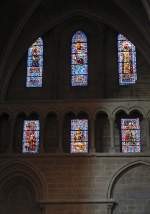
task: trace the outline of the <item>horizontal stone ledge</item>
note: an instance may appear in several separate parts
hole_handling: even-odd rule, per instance
[[[29,158],[43,158],[48,157],[46,158],[60,157],[75,158],[79,157],[81,158],[85,158],[92,157],[90,158],[97,157],[95,158],[106,157],[108,158],[115,157],[115,158],[124,157],[138,158],[143,157],[150,157],[150,150],[149,152],[133,153],[118,153],[112,152],[114,153],[96,153],[80,154],[76,154],[58,153],[44,153],[44,152],[37,154],[16,154],[10,153],[0,154],[0,157],[5,159],[6,158],[20,158],[24,159]]]
[[[52,201],[46,201],[42,200],[37,202],[41,205],[45,205],[52,204],[50,205],[54,204],[52,205],[58,204],[56,205],[63,204],[69,204],[67,205],[74,204],[106,204],[110,206],[111,204],[112,206],[116,203],[115,200],[111,199],[103,199],[101,200],[96,201],[86,200],[76,200],[68,201],[64,200]]]
[[[35,101],[31,100],[25,100],[17,101],[19,100],[11,101],[2,101],[1,100],[0,105],[5,105],[9,104],[16,105],[21,105],[25,103],[28,104],[28,103],[31,104],[52,104],[63,103],[67,104],[72,103],[92,103],[111,102],[126,102],[130,101],[135,102],[150,102],[150,98],[141,98],[143,97],[136,99],[138,98],[125,97],[127,98],[111,98],[93,99],[95,98],[87,99],[79,99],[81,98],[75,99],[55,99],[43,100],[45,99],[40,100],[40,99]]]

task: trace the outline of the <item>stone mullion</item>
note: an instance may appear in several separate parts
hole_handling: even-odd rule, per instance
[[[61,113],[59,113],[58,116],[58,151],[59,153],[63,153],[63,128],[64,130],[63,123],[63,117]]]
[[[90,147],[89,152],[94,153],[96,152],[95,143],[95,117],[93,116],[90,117],[89,125],[90,129],[89,129],[90,143]]]
[[[9,119],[10,125],[10,136],[9,140],[10,138],[9,146],[7,152],[9,153],[13,153],[13,148],[14,140],[14,136],[15,132],[14,134],[15,127],[16,119],[14,114],[12,114]]]
[[[150,151],[150,135],[149,130],[150,126],[149,128],[149,121],[150,123],[149,118],[144,118],[144,133],[145,131],[144,136],[147,136],[145,137],[146,143],[146,150],[149,151]]]
[[[45,143],[44,140],[44,132],[45,124],[46,120],[45,115],[41,115],[40,120],[40,153],[45,153],[44,144]]]
[[[109,117],[110,129],[110,152],[115,152],[115,133],[114,129],[115,123],[115,119],[113,117]]]
[[[107,206],[107,214],[112,214],[113,212],[113,211],[115,204],[113,203],[109,204]]]

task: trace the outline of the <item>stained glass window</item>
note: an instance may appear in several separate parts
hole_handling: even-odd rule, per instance
[[[28,50],[27,68],[27,72],[26,87],[42,87],[42,81],[43,63],[43,42],[42,38],[38,38],[32,45]]]
[[[122,151],[123,153],[136,152],[141,152],[140,131],[140,129],[139,118],[135,118],[133,119],[121,119],[121,135],[122,147]]]
[[[136,51],[135,47],[127,38],[120,34],[118,36],[118,61],[119,79],[119,84],[122,85],[133,84],[135,83],[137,79],[136,66]]]
[[[71,121],[71,153],[84,153],[88,152],[88,120],[86,119],[74,119],[72,120]]]
[[[80,31],[78,31],[73,35],[72,39],[71,56],[71,73],[72,77],[71,78],[72,86],[87,86],[88,82],[88,61],[87,44],[87,38],[84,32]]]
[[[26,120],[24,121],[23,134],[22,151],[24,153],[37,153],[39,150],[39,135],[40,127],[39,120]]]

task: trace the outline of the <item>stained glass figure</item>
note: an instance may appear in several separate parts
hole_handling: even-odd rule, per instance
[[[136,64],[136,51],[135,47],[127,38],[120,34],[118,36],[118,61],[119,79],[119,84],[122,85],[133,84],[135,83],[137,79]]]
[[[27,72],[26,87],[42,87],[42,82],[43,64],[43,42],[42,38],[38,38],[32,45],[28,50],[27,68]]]
[[[140,129],[139,118],[136,118],[132,119],[121,119],[121,134],[122,148],[122,152],[124,153],[141,152],[141,148]]]
[[[71,120],[71,153],[87,153],[88,151],[88,120],[86,119],[73,119],[75,120]]]
[[[25,153],[38,153],[39,149],[39,137],[40,127],[39,120],[25,120],[24,123],[23,131],[23,135],[22,152]]]
[[[73,35],[72,39],[71,56],[71,71],[72,79],[71,77],[72,86],[87,86],[88,82],[88,61],[87,44],[87,38],[84,32],[80,31],[78,31]]]

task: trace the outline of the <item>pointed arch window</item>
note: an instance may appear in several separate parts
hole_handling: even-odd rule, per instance
[[[88,151],[88,120],[86,119],[75,119],[71,120],[71,149],[71,153],[87,153]]]
[[[140,129],[139,118],[134,118],[130,119],[124,118],[126,119],[121,119],[121,143],[122,148],[121,148],[123,153],[124,153],[141,152],[141,148]]]
[[[135,83],[137,79],[136,64],[136,49],[134,45],[125,37],[121,34],[118,34],[118,64],[119,80],[119,84],[122,85],[134,84]]]
[[[41,37],[37,39],[28,50],[27,68],[27,74],[26,83],[26,87],[42,87],[42,82],[43,64],[43,41]]]
[[[71,54],[71,85],[74,86],[87,86],[88,84],[88,57],[87,38],[84,32],[80,31],[78,31],[73,35],[72,39]]]
[[[23,129],[23,133],[22,148],[22,152],[25,153],[38,153],[39,149],[39,141],[40,129],[40,125],[39,120],[25,120],[24,122]]]

